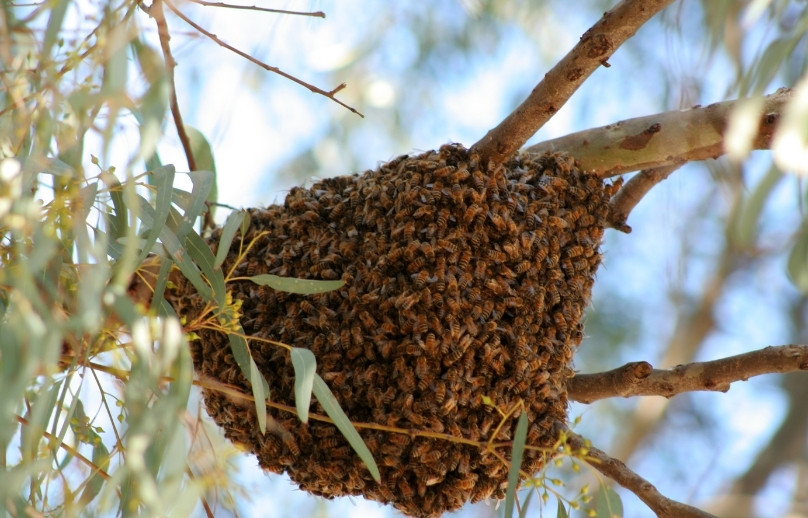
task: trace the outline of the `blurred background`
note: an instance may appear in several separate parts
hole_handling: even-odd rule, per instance
[[[177,4],[185,14],[229,44],[325,90],[347,83],[336,97],[364,114],[363,119],[328,99],[258,67],[209,40],[168,12],[180,107],[186,122],[199,130],[210,143],[216,163],[219,202],[237,208],[280,203],[291,186],[310,184],[314,179],[364,171],[401,154],[421,152],[451,141],[470,146],[505,117],[613,2],[447,0],[439,2],[260,2],[265,7],[326,12],[325,18],[244,11],[184,2]],[[606,231],[603,260],[586,320],[586,337],[575,358],[575,369],[587,373],[612,369],[630,361],[647,360],[658,368],[724,357],[772,345],[808,342],[808,300],[788,275],[792,249],[805,232],[804,181],[774,168],[769,152],[755,152],[740,163],[725,159],[685,165],[646,197],[630,216],[631,234]],[[570,418],[582,417],[575,430],[649,480],[665,495],[724,516],[808,516],[808,375],[767,375],[733,385],[729,393],[697,393],[665,398],[614,399],[570,407]],[[649,22],[610,59],[611,68],[600,68],[530,143],[638,116],[708,104],[795,85],[806,71],[806,4],[802,1],[701,0],[676,2]],[[209,499],[217,516],[307,517],[396,516],[398,512],[355,497],[328,501],[303,493],[285,477],[263,474],[254,458],[224,445],[211,424],[204,428],[232,479],[219,482]],[[111,145],[98,154],[104,167],[127,165],[138,142],[135,119],[122,117]],[[572,499],[585,484],[598,484],[590,469],[575,474],[566,465],[550,473],[565,483],[554,490]],[[157,148],[163,162],[188,167],[169,120]],[[492,502],[466,506],[457,517],[493,517],[502,513]],[[621,490],[626,517],[650,516],[651,512],[632,494]],[[160,49],[154,23],[143,12],[135,16],[145,41]],[[78,28],[98,7],[92,3],[76,2],[68,12]],[[534,500],[528,516],[556,515],[553,498],[542,511]],[[194,398],[188,419],[205,412]],[[223,221],[229,211],[219,207],[216,220]],[[212,462],[198,445],[198,458]]]

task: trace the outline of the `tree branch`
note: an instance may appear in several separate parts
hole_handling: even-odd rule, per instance
[[[650,169],[646,169],[631,178],[617,193],[611,201],[608,222],[609,226],[623,232],[630,233],[632,228],[626,224],[630,213],[643,197],[656,185],[665,179],[682,165],[673,164]]]
[[[648,362],[634,362],[610,371],[592,374],[578,374],[569,380],[567,386],[569,399],[587,404],[601,399],[612,397],[650,396],[655,395],[669,398],[683,392],[698,391],[728,391],[733,382],[746,380],[757,375],[798,371],[808,371],[808,345],[786,345],[782,346],[770,346],[759,350],[708,362],[696,362],[679,366],[668,370],[653,369]]]
[[[641,26],[674,0],[624,0],[608,12],[583,35],[576,46],[546,74],[523,103],[472,147],[472,151],[479,153],[484,162],[492,162],[497,165],[502,163],[520,148],[558,111],[599,65],[609,66],[607,61],[620,45],[633,36]]]
[[[193,3],[204,6],[227,8],[241,10],[247,10],[280,14],[295,15],[315,17],[326,18],[325,13],[321,11],[307,12],[276,9],[254,6],[239,5],[220,2],[214,2],[202,0],[189,0]]]
[[[706,107],[696,107],[682,111],[676,110],[644,117],[635,118],[546,141],[526,148],[526,152],[540,154],[547,152],[562,151],[569,153],[580,163],[581,168],[604,178],[638,170],[680,165],[687,162],[716,158],[724,154],[724,135],[729,115],[740,100],[712,104]],[[757,136],[751,143],[751,149],[766,149],[770,147],[772,134],[786,104],[792,97],[792,89],[782,88],[775,93],[765,97]]]
[[[176,62],[173,57],[169,44],[170,36],[163,8],[163,0],[155,0],[146,12],[154,18],[157,28],[161,47],[164,58],[170,91],[170,108],[180,142],[181,142],[189,167],[189,171],[197,171],[195,159],[193,155],[192,147],[184,125],[178,102],[175,83],[175,76],[174,71],[176,66]]]
[[[352,112],[364,118],[364,115],[354,108],[346,104],[335,97],[335,94],[344,88],[345,84],[341,84],[329,91],[325,91],[290,74],[283,71],[277,67],[271,66],[244,52],[228,44],[187,17],[169,0],[164,0],[166,5],[174,14],[201,34],[213,41],[220,46],[269,71],[275,73],[300,85],[315,93],[322,95],[328,98]]]
[[[607,476],[637,496],[660,518],[715,518],[713,515],[699,509],[670,499],[661,494],[652,484],[626,466],[623,462],[608,455],[600,449],[592,446],[580,436],[567,430],[568,437],[567,442],[574,450],[582,450],[587,451],[585,459],[594,469]]]

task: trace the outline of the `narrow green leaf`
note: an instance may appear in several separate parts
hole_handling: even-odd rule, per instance
[[[367,467],[374,479],[379,483],[381,479],[379,469],[369,450],[348,417],[341,408],[333,394],[327,385],[320,376],[315,374],[313,385],[313,392],[318,401],[328,415]]]
[[[311,399],[313,382],[316,370],[316,360],[314,355],[310,350],[302,348],[293,348],[291,351],[291,358],[295,373],[295,383],[294,388],[296,407],[299,418],[305,424],[308,420],[308,413]]]
[[[267,383],[263,376],[258,369],[251,355],[248,344],[244,338],[238,334],[229,334],[228,336],[234,357],[242,372],[251,385],[254,398],[259,426],[261,433],[266,433],[267,419],[266,406],[265,402],[269,397],[269,388]],[[238,332],[243,334],[243,330],[239,326]]]
[[[285,278],[270,274],[261,274],[248,278],[253,282],[260,285],[266,285],[280,291],[298,294],[315,294],[327,292],[338,289],[344,285],[344,281],[339,281],[333,280],[329,281],[300,279],[296,278]]]
[[[515,496],[520,476],[519,472],[521,468],[523,457],[523,453],[526,440],[528,423],[526,413],[522,412],[518,421],[512,447],[511,462],[508,479],[508,485],[506,491],[504,518],[508,518],[512,517],[515,504]]]
[[[215,174],[209,170],[197,170],[189,173],[193,186],[191,194],[191,204],[186,208],[185,217],[186,221],[192,224],[205,210],[207,201],[215,183]]]
[[[622,518],[623,514],[623,509],[622,502],[618,494],[608,485],[601,483],[600,485],[596,508],[596,518]]]
[[[40,53],[40,55],[50,59],[51,50],[59,38],[59,36],[66,13],[67,8],[72,2],[64,2],[56,2],[49,6],[50,14],[45,31],[45,35]]]
[[[758,222],[764,206],[771,193],[778,184],[785,176],[777,168],[772,166],[758,183],[749,197],[746,201],[737,215],[734,219],[732,227],[732,234],[738,246],[747,247],[752,245],[758,228]]]
[[[189,138],[192,152],[195,162],[197,171],[210,171],[213,175],[213,183],[207,197],[209,211],[213,211],[214,205],[218,200],[218,193],[216,177],[217,177],[217,172],[212,149],[208,141],[202,133],[194,127],[185,125],[185,129]],[[210,216],[213,217],[213,212]]]
[[[165,224],[167,218],[171,210],[171,188],[174,182],[175,170],[173,165],[169,165],[155,168],[150,174],[154,187],[153,192],[154,212],[150,213],[150,220],[148,226],[148,231],[145,237],[141,251],[140,262],[150,253],[153,246],[156,242]],[[140,215],[143,220],[143,210]]]
[[[530,508],[530,503],[532,498],[537,492],[536,486],[532,485],[526,495],[520,509],[518,514],[519,518],[526,518],[528,511]],[[541,503],[537,504],[541,506]]]
[[[109,237],[108,243],[117,243],[119,239],[125,235],[127,224],[127,211],[120,182],[114,175],[102,174],[101,179],[105,184],[109,192],[110,198],[112,202],[112,213],[107,215],[107,225]]]
[[[558,501],[557,512],[557,518],[569,518],[569,515],[561,499],[559,497]]]
[[[223,226],[214,263],[214,269],[219,270],[226,257],[236,233],[243,222],[244,218],[247,213],[244,211],[233,211],[228,217]]]
[[[215,269],[215,258],[210,248],[207,244],[201,237],[188,223],[181,221],[178,212],[172,209],[171,213],[167,222],[169,228],[173,229],[178,236],[183,236],[184,242],[184,248],[194,262],[198,266],[213,290],[212,296],[217,304],[220,308],[224,307],[226,290],[223,274],[220,269]]]
[[[787,274],[792,283],[803,293],[808,293],[808,224],[803,223],[799,233],[795,240],[787,261]]]
[[[242,237],[247,235],[247,230],[248,232],[251,222],[251,217],[249,212],[246,211],[244,212],[245,216],[241,224],[241,229],[240,229]]]
[[[87,481],[85,487],[78,500],[80,505],[85,506],[94,500],[104,486],[105,480],[100,474],[98,470],[106,471],[109,465],[110,455],[109,451],[99,437],[93,446],[92,460],[94,465],[97,469],[93,471],[90,477]]]

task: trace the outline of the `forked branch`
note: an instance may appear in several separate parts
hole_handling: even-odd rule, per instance
[[[694,507],[670,499],[661,494],[654,485],[633,471],[621,461],[610,456],[601,450],[592,446],[580,436],[567,430],[568,437],[567,441],[573,450],[583,450],[588,451],[585,459],[593,468],[616,482],[633,493],[649,507],[660,518],[715,518],[713,515]]]
[[[472,146],[472,150],[480,154],[484,161],[500,165],[528,141],[567,101],[572,95],[599,66],[608,66],[608,60],[621,45],[635,34],[638,29],[673,0],[624,0],[608,12],[583,35],[576,46],[544,76],[525,101],[497,126],[491,130],[479,141]]]
[[[578,374],[569,380],[567,386],[569,399],[587,404],[602,399],[612,397],[655,396],[671,397],[684,392],[699,391],[728,391],[732,383],[763,374],[808,371],[808,345],[782,345],[769,347],[734,356],[706,362],[695,362],[665,370],[655,369],[647,362],[633,362],[610,371],[592,374]]]

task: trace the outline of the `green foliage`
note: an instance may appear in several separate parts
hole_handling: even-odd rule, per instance
[[[513,515],[515,500],[516,489],[520,480],[520,474],[528,426],[527,415],[523,412],[519,417],[513,442],[507,488],[506,492],[504,516],[509,518]]]
[[[365,464],[373,477],[378,483],[381,479],[378,467],[373,458],[371,453],[363,441],[348,417],[341,408],[333,394],[326,384],[319,375],[315,375],[313,382],[313,392],[318,401],[328,415],[355,451]]]

